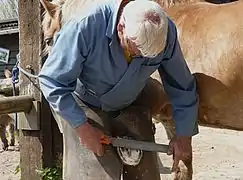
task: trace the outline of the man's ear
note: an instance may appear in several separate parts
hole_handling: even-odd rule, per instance
[[[117,31],[121,34],[123,34],[124,28],[124,26],[120,21],[117,25]]]
[[[59,5],[56,5],[52,3],[47,0],[40,0],[40,2],[44,8],[47,13],[53,18],[55,14],[56,10],[58,6]]]

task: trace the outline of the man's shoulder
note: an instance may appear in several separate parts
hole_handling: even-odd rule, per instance
[[[113,9],[114,4],[113,1],[115,0],[101,0],[98,2],[94,2],[98,0],[94,0],[85,10],[78,12],[73,12],[72,17],[66,18],[65,22],[62,29],[65,31],[71,28],[77,27],[76,28],[75,32],[79,31],[83,31],[81,32],[88,31],[89,33],[93,33],[91,31],[96,29],[100,31],[102,31],[102,29],[106,29],[109,19],[114,8]]]
[[[171,34],[176,35],[177,33],[177,28],[175,23],[169,16],[168,18],[168,27]]]
[[[117,0],[94,0],[93,2],[93,6],[92,8],[97,11],[97,10],[100,11],[106,12],[109,11],[109,12],[113,11],[116,7],[119,1]]]
[[[110,14],[114,11],[115,7],[115,4],[116,0],[92,0],[89,5],[77,14],[75,20],[78,22],[83,20],[84,19],[90,19],[94,18],[101,21],[106,19],[109,18]]]
[[[116,0],[91,0],[85,4],[81,3],[76,5],[77,7],[73,8],[67,7],[66,11],[64,7],[63,12],[63,23],[64,21],[63,27],[69,26],[67,25],[69,24],[80,24],[87,25],[91,24],[94,27],[101,24],[105,25],[107,23],[105,23],[109,18],[112,12],[115,8],[115,4]],[[80,6],[82,6],[83,7],[78,7]]]

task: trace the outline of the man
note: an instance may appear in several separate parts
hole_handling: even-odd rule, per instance
[[[52,50],[39,75],[41,89],[48,102],[57,115],[61,117],[70,125],[75,129],[83,145],[99,156],[105,155],[103,147],[100,141],[103,132],[91,126],[84,110],[75,100],[73,92],[84,102],[81,106],[94,107],[99,109],[106,113],[117,111],[131,105],[142,91],[146,84],[150,75],[156,70],[158,70],[162,79],[164,88],[172,103],[173,111],[173,117],[176,123],[176,137],[171,141],[170,146],[174,156],[173,170],[175,170],[180,160],[185,160],[190,159],[192,154],[191,137],[198,133],[197,122],[198,104],[198,100],[196,92],[196,83],[187,66],[182,54],[177,38],[177,34],[175,25],[166,15],[157,3],[145,0],[135,1],[127,1],[111,0],[96,6],[91,9],[84,18],[67,22],[57,34]]]

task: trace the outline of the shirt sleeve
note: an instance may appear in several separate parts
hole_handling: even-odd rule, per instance
[[[196,90],[196,82],[194,77],[191,73],[187,65],[181,50],[180,45],[177,39],[176,27],[173,24],[172,27],[173,29],[169,30],[170,32],[168,46],[167,48],[169,53],[165,53],[166,59],[162,61],[162,62],[158,70],[166,93],[171,102],[172,106],[173,119],[175,120],[176,130],[176,136],[192,136],[198,134],[198,122],[197,124],[198,116],[198,96]]]
[[[45,62],[39,74],[39,78],[40,88],[44,96],[49,103],[53,110],[57,113],[64,119],[74,128],[75,128],[84,123],[87,119],[84,111],[76,102],[72,94],[76,87],[77,79],[82,71],[83,67],[83,63],[88,53],[87,45],[84,33],[85,34],[87,23],[85,21],[77,23],[71,22],[62,27],[62,29],[57,34],[51,52]]]

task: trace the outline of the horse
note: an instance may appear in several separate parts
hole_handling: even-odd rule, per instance
[[[5,152],[6,149],[7,151],[9,146],[14,146],[15,144],[15,135],[14,133],[15,131],[13,118],[9,115],[7,114],[3,114],[5,115],[0,115],[0,138],[2,142],[2,148]],[[6,78],[10,78],[12,76],[11,72],[7,69],[5,69],[4,72],[4,74]],[[6,136],[7,132],[10,138],[10,144]],[[2,98],[6,97],[4,95],[0,95],[1,99]]]
[[[221,4],[233,2],[238,0],[152,0],[160,4],[162,8],[168,9],[168,8],[182,5],[195,3],[200,2],[206,2],[216,4]]]
[[[221,128],[237,130],[243,131],[243,114],[240,108],[243,104],[243,92],[241,92],[243,84],[241,76],[242,68],[242,64],[240,60],[243,54],[241,48],[243,45],[241,37],[241,33],[243,28],[243,24],[240,20],[243,2],[241,1],[224,4],[215,4],[204,2],[200,2],[176,5],[165,9],[166,13],[175,23],[177,27],[178,37],[185,59],[191,71],[195,77],[197,82],[197,89],[199,97],[199,125],[217,128]],[[67,17],[67,15],[61,13],[64,2],[53,5],[52,9],[47,9],[42,23],[45,42],[48,47],[55,36],[55,32],[60,31],[61,24],[66,22],[60,21],[62,15]],[[159,111],[153,116],[154,122],[160,122],[164,125],[169,140],[175,135],[174,123],[172,117],[172,108],[166,97],[165,91],[161,89],[162,97],[159,105],[155,105]],[[150,76],[158,82],[162,83],[157,71]],[[163,1],[157,0],[159,4],[163,7]],[[48,11],[53,12],[50,17]],[[75,9],[79,7],[77,2]],[[55,20],[58,16],[59,21]]]
[[[241,63],[240,59],[242,55],[241,48],[242,44],[240,40],[241,35],[242,23],[235,18],[235,16],[241,16],[240,9],[243,5],[243,1],[238,1],[227,4],[214,4],[203,2],[177,6],[166,9],[167,14],[175,23],[177,27],[179,41],[184,55],[189,68],[197,80],[197,90],[200,98],[199,119],[199,125],[237,130],[243,130],[243,122],[235,120],[233,124],[231,119],[242,119],[243,115],[238,107],[243,104],[242,97],[243,95],[240,90],[242,86],[242,79],[240,75],[241,71]],[[64,0],[59,4],[52,4],[53,9],[46,11],[42,24],[43,26],[44,40],[49,48],[56,32],[61,29],[61,24],[56,17],[60,18],[61,11],[60,6],[64,4]],[[162,106],[164,113],[160,113],[166,118],[161,118],[167,121],[171,116],[171,107],[168,107],[169,103]],[[162,83],[156,71],[152,77]],[[226,18],[235,24],[229,23],[225,24],[223,18]],[[46,12],[56,12],[51,16]]]
[[[200,101],[199,110],[199,124],[205,126],[216,128],[222,128],[243,131],[243,111],[239,108],[243,106],[243,79],[241,75],[243,70],[243,63],[241,60],[243,57],[243,36],[242,38],[243,22],[239,20],[243,17],[242,11],[243,5],[243,1],[237,1],[226,4],[213,4],[204,2],[184,5],[170,8],[166,11],[169,16],[175,23],[177,27],[179,41],[184,55],[189,68],[195,77],[197,82],[197,89]],[[154,78],[158,79],[158,75],[154,74]],[[224,23],[226,20],[227,24]]]
[[[40,1],[43,6],[45,10],[43,14],[42,27],[43,32],[44,34],[45,48],[43,51],[43,55],[45,55],[50,51],[53,39],[55,35],[55,33],[61,29],[61,24],[63,24],[70,19],[74,18],[73,16],[77,15],[81,16],[83,15],[78,13],[84,13],[85,15],[85,12],[83,8],[85,6],[91,6],[95,4],[93,3],[99,3],[105,0],[84,0],[80,1],[76,0],[52,0],[52,3],[48,3],[48,1],[46,0],[40,0]],[[153,0],[156,2],[160,4],[164,9],[168,9],[175,6],[179,6],[185,4],[189,4],[197,2],[208,2],[217,4],[228,3],[234,1],[238,1],[236,0]],[[67,4],[63,2],[68,1]],[[81,7],[83,10],[81,11],[80,12]]]

